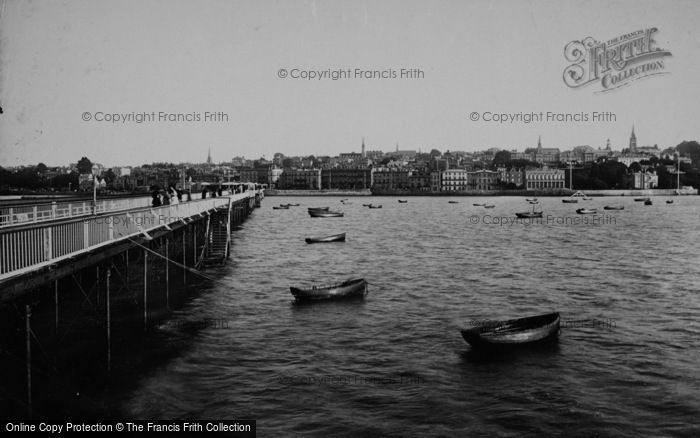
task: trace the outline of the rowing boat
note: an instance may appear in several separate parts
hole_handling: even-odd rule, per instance
[[[285,205],[282,205],[278,206],[273,206],[272,209],[275,210],[285,209],[289,209],[289,207]]]
[[[624,206],[604,206],[604,210],[624,210]]]
[[[560,316],[558,312],[503,321],[484,321],[467,329],[461,330],[462,337],[474,348],[485,347],[512,346],[520,344],[528,344],[546,341],[557,337],[560,329]]]
[[[578,214],[597,214],[597,209],[590,209],[584,208],[580,208],[576,210],[577,215]]]
[[[328,211],[308,211],[309,215],[314,218],[322,218],[339,217],[343,217],[344,213],[340,212]]]
[[[340,283],[324,286],[314,286],[310,288],[304,288],[290,287],[290,291],[297,301],[315,301],[350,298],[363,298],[368,292],[368,282],[361,278],[349,280]]]
[[[532,211],[534,212],[519,212],[515,213],[517,218],[542,218],[543,216],[543,212],[536,212]]]
[[[306,243],[310,244],[315,243],[340,242],[344,242],[346,237],[346,233],[339,234],[323,237],[314,237],[305,239]]]

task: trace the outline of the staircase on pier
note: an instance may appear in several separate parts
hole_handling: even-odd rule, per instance
[[[208,229],[207,244],[202,262],[204,266],[212,266],[223,265],[229,254],[230,237],[229,214],[228,210],[219,211],[211,214]]]

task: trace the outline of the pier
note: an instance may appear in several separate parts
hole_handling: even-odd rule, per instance
[[[115,330],[122,338],[127,333],[143,333],[184,302],[183,290],[207,277],[203,270],[209,266],[222,265],[232,256],[231,234],[261,203],[265,192],[251,184],[220,196],[155,207],[150,207],[150,197],[90,202],[52,203],[0,209],[0,305],[5,333],[21,332],[21,336],[7,337],[1,346],[8,374],[22,379],[14,379],[14,385],[26,386],[26,398],[0,407],[14,412],[22,404],[28,418],[32,417],[33,395],[53,384],[46,376],[46,370],[69,369],[74,366],[71,352],[89,345],[101,374],[108,379],[112,372]]]

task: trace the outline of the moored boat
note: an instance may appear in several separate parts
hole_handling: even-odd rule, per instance
[[[624,206],[604,206],[604,210],[624,210]]]
[[[645,200],[649,198],[634,198],[634,201],[637,202],[642,202],[647,201]]]
[[[560,316],[558,312],[548,313],[548,314],[502,321],[487,321],[461,331],[462,336],[473,348],[494,347],[503,347],[542,342],[557,338],[560,327]]]
[[[459,202],[457,201],[448,201],[448,203],[452,204],[456,204]]]
[[[483,206],[488,209],[495,208],[495,205],[493,204],[484,204]]]
[[[675,202],[671,199],[672,200],[666,200],[667,205],[668,204],[671,204]]]
[[[576,210],[576,213],[581,214],[597,214],[597,209],[580,208]]]
[[[478,206],[476,207],[483,206],[486,204],[480,203],[473,203],[473,206]]]
[[[316,301],[349,298],[360,298],[365,296],[368,292],[368,283],[364,278],[348,280],[343,282],[325,286],[314,286],[310,288],[306,288],[290,287],[290,291],[297,301]]]
[[[398,203],[406,203],[409,201],[407,200],[398,200]]]
[[[536,212],[532,211],[534,212],[521,212],[515,213],[517,218],[542,218],[543,216],[543,212]]]
[[[373,204],[362,204],[363,207],[368,207],[372,205]]]
[[[536,202],[539,200],[536,198],[526,198],[526,201],[531,202]]]
[[[382,205],[381,204],[377,205],[371,204],[370,203],[369,208],[374,209],[378,208],[382,208]]]
[[[340,242],[344,242],[346,237],[346,233],[340,233],[342,234],[330,235],[332,236],[306,238],[305,240],[307,244],[317,243]]]
[[[652,205],[652,200],[648,198],[646,200],[645,198],[644,205]]]
[[[566,203],[578,203],[578,199],[570,198],[566,198],[561,200],[563,201],[561,202]]]
[[[340,212],[330,211],[322,211],[319,210],[315,211],[310,211],[308,212],[311,217],[316,218],[322,218],[339,217],[343,217],[344,213]]]
[[[281,205],[279,206],[273,206],[272,209],[275,210],[288,209],[290,208],[286,205]]]
[[[522,218],[526,219],[533,218],[541,218],[543,217],[543,213],[542,211],[536,212],[533,204],[533,208],[531,212],[517,212],[515,213],[517,218]]]
[[[290,203],[285,205],[292,206],[300,206],[300,204],[298,203]]]

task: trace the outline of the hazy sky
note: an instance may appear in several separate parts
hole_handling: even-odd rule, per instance
[[[413,149],[474,150],[495,147],[524,149],[535,145],[540,134],[543,146],[567,149],[577,145],[604,146],[608,137],[616,149],[626,146],[633,123],[640,145],[674,146],[682,140],[699,139],[700,91],[700,1],[673,1],[277,1],[187,1],[165,0],[111,1],[38,1],[8,0],[0,2],[0,107],[0,166],[44,162],[50,166],[75,162],[83,155],[108,166],[161,162],[204,161],[209,147],[216,162],[238,156],[271,158],[274,153],[328,155],[359,150],[363,136],[369,150]],[[564,57],[565,44],[590,36],[601,41],[656,26],[656,45],[673,53],[664,59],[667,74],[646,78],[614,91],[601,94],[595,85],[574,89],[566,87],[561,74],[570,63]],[[469,120],[473,111],[502,113],[535,112],[588,113],[610,111],[616,115],[615,123],[499,123]],[[374,79],[308,80],[277,77],[281,68],[313,70],[342,69],[378,70],[416,68],[425,72],[422,79]],[[95,122],[96,113],[164,113],[197,114],[203,119],[205,111],[227,113],[229,122]]]

